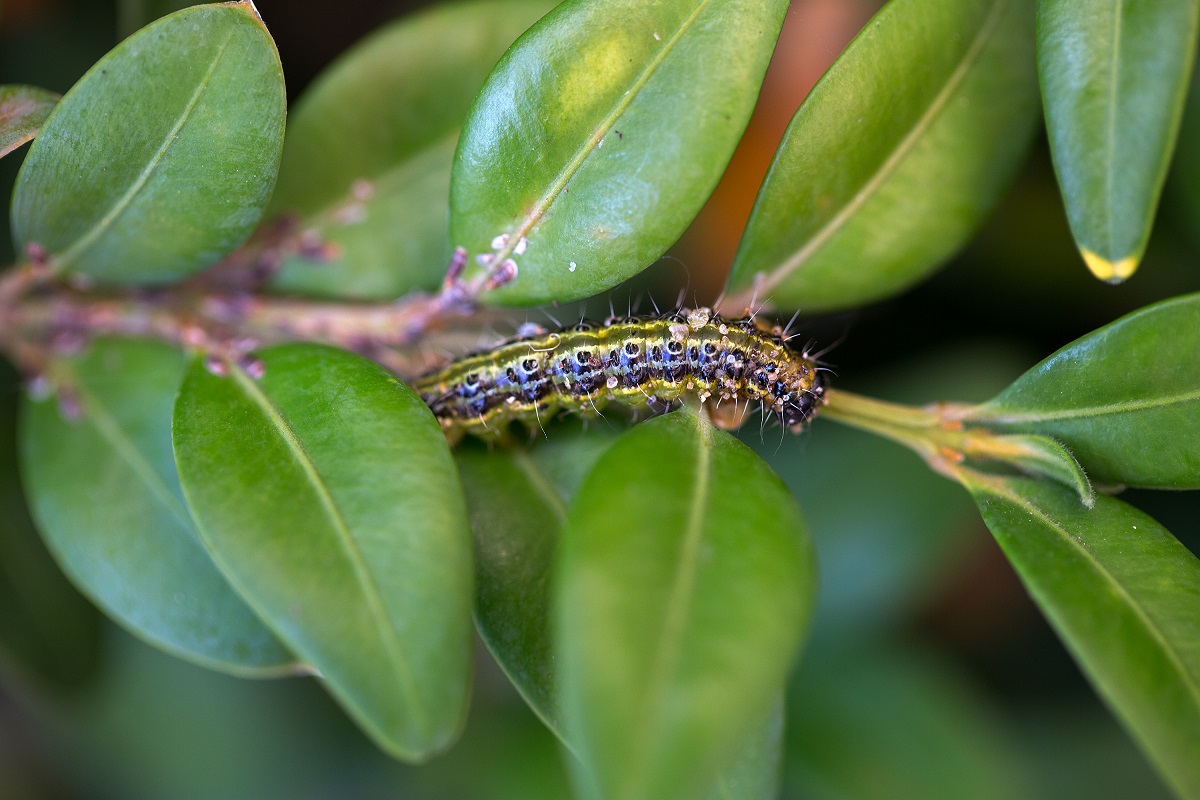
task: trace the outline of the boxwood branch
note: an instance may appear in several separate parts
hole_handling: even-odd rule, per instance
[[[372,358],[402,377],[412,377],[431,365],[431,352],[416,347],[452,319],[472,318],[477,323],[489,316],[478,308],[479,295],[512,279],[501,268],[464,282],[465,250],[456,250],[441,290],[432,294],[413,294],[391,302],[325,301],[273,295],[259,291],[263,247],[255,257],[232,257],[199,278],[161,289],[97,290],[74,286],[50,276],[41,260],[31,260],[0,276],[0,350],[30,377],[40,374],[51,357],[76,350],[95,337],[108,336],[156,339],[221,360],[246,364],[257,347],[300,340],[328,344]]]

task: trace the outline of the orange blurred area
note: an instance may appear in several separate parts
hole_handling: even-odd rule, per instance
[[[760,185],[782,136],[797,108],[826,70],[879,7],[879,0],[793,0],[751,120],[720,184],[675,250],[690,274],[689,292],[709,303],[720,293]]]
[[[6,29],[27,24],[57,9],[62,4],[57,0],[3,0],[0,4],[0,27]]]

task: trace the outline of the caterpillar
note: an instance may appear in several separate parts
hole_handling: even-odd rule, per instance
[[[418,379],[413,387],[433,412],[452,444],[466,435],[499,440],[514,420],[532,427],[560,412],[596,414],[613,404],[657,414],[665,413],[691,394],[707,407],[715,424],[726,429],[739,428],[748,412],[756,407],[798,432],[822,405],[826,388],[825,372],[805,353],[790,347],[782,330],[754,317],[726,320],[705,307],[652,317],[612,317],[601,323],[586,322],[552,333],[541,329],[507,341],[486,352],[469,355]]]

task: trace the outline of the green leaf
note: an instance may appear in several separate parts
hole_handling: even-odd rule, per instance
[[[490,451],[481,445],[461,444],[455,454],[467,499],[475,541],[476,567],[476,618],[478,630],[491,653],[534,712],[569,750],[573,748],[563,732],[555,695],[554,662],[550,631],[551,587],[554,559],[569,500],[581,481],[616,438],[608,430],[570,431],[558,424],[549,431],[549,440],[531,448]],[[712,798],[775,798],[777,790],[783,723],[782,704],[774,706],[765,722],[746,740],[730,768],[718,777]]]
[[[318,258],[295,255],[287,258],[271,285],[278,290],[316,296],[388,300],[416,290],[434,291],[443,279],[450,256],[447,216],[450,169],[457,137],[452,133],[407,158],[372,180],[362,180],[339,197],[303,217],[304,236],[316,234],[323,254]],[[362,200],[351,197],[357,190]]]
[[[48,547],[71,580],[112,618],[143,639],[175,655],[220,671],[244,675],[273,675],[296,669],[295,660],[227,583],[204,550],[183,501],[171,447],[171,410],[184,367],[184,354],[164,345],[146,341],[97,341],[83,357],[54,362],[49,375],[54,385],[80,409],[79,420],[64,419],[53,397],[24,403],[20,445],[23,474],[32,511]]]
[[[563,301],[594,295],[643,270],[679,237],[717,183],[748,120],[787,7],[783,0],[696,0],[566,0],[522,37],[498,64],[469,114],[456,157],[451,187],[451,244],[467,248],[473,258],[514,259],[519,268],[516,280],[487,298],[511,305]]]
[[[533,464],[546,478],[568,504],[600,458],[627,429],[622,423],[613,424],[569,417],[558,421],[547,429],[546,437],[528,451]]]
[[[896,0],[886,5],[856,38],[808,96],[789,125],[755,205],[734,262],[728,289],[784,307],[801,306],[807,311],[860,304],[894,294],[921,279],[952,254],[975,232],[997,201],[1025,155],[1038,110],[1033,51],[1032,0]]]
[[[780,769],[783,757],[784,707],[783,699],[779,697],[775,702],[764,720],[744,740],[731,765],[720,774],[707,796],[708,800],[775,800],[779,797]]]
[[[488,452],[482,447],[468,447],[455,455],[465,491],[475,543],[476,583],[475,614],[479,633],[496,660],[527,703],[550,729],[563,738],[554,692],[554,662],[550,632],[550,585],[553,563],[567,505],[526,451]]]
[[[555,624],[560,703],[568,734],[605,798],[691,798],[708,787],[763,718],[781,686],[811,612],[815,568],[799,512],[783,484],[749,449],[692,411],[668,415],[636,426],[603,455],[570,506],[558,557]]]
[[[1086,511],[1073,494],[1053,484],[1015,479],[980,479],[968,486],[979,505],[985,521],[1034,598],[1094,684],[1181,796],[1200,796],[1200,762],[1196,757],[1196,744],[1200,739],[1200,640],[1196,635],[1200,609],[1200,561],[1152,518],[1114,498],[1099,496],[1095,508]]]
[[[460,729],[467,701],[471,646],[471,562],[467,521],[457,475],[439,425],[416,395],[375,364],[348,352],[312,345],[284,345],[261,352],[266,375],[257,381],[236,367],[225,377],[213,375],[196,359],[187,372],[175,407],[174,443],[183,488],[206,545],[230,580],[296,654],[318,671],[333,694],[380,746],[399,757],[418,761],[449,745]]]
[[[555,696],[554,661],[550,632],[553,563],[569,500],[582,479],[616,438],[606,430],[579,431],[564,424],[551,427],[548,440],[528,449],[489,450],[480,443],[469,442],[459,446],[455,454],[466,497],[475,544],[476,586],[475,615],[478,631],[492,655],[536,715],[570,748],[563,732]]]
[[[1180,123],[1200,27],[1200,0],[1149,3],[1114,0],[1100,3],[1083,0],[1039,0],[1037,22],[1038,65],[1053,160],[1074,237],[1089,268],[1100,279],[1116,283],[1128,278],[1135,270],[1145,250]]]
[[[0,157],[6,155],[35,137],[59,99],[57,94],[37,87],[24,85],[0,85]]]
[[[986,446],[982,452],[978,453],[967,450],[967,458],[975,457],[998,461],[1013,467],[1030,476],[1047,478],[1074,490],[1086,507],[1091,508],[1095,501],[1095,492],[1088,477],[1072,454],[1059,442],[1048,437],[1032,435],[1004,435],[986,437],[983,441]]]
[[[285,101],[282,73],[274,44],[250,1],[188,8],[150,25],[108,53],[69,91],[46,122],[25,159],[14,190],[12,220],[15,237],[23,244],[37,243],[46,249],[55,270],[76,273],[107,283],[148,284],[169,282],[206,268],[242,241],[258,221],[273,185],[281,147]]]
[[[1155,304],[1124,317],[1077,340],[1040,363],[990,401],[967,412],[964,422],[984,425],[994,430],[1027,432],[1050,436],[1066,445],[1094,482],[1177,488],[1200,488],[1200,378],[1200,294],[1192,294]]]
[[[301,212],[302,224],[334,247],[332,260],[315,263],[298,257],[289,259],[274,283],[278,288],[312,294],[369,298],[392,298],[415,289],[435,290],[441,280],[449,257],[448,200],[451,167],[458,131],[487,74],[511,42],[554,4],[546,0],[486,0],[438,7],[384,27],[345,54],[307,90],[290,114],[273,210]]]

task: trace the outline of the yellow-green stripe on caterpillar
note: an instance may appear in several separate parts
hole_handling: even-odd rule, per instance
[[[467,434],[490,439],[501,438],[511,422],[518,421],[532,427],[562,412],[597,415],[607,406],[615,404],[658,415],[681,403],[686,394],[706,405],[715,424],[724,428],[739,428],[748,412],[756,409],[775,417],[794,431],[799,431],[823,403],[826,388],[825,373],[810,356],[789,346],[783,331],[753,317],[727,321],[705,307],[658,317],[614,317],[602,323],[583,322],[568,329],[525,336],[504,343],[487,352],[467,356],[419,379],[414,387],[438,419],[451,443]]]

